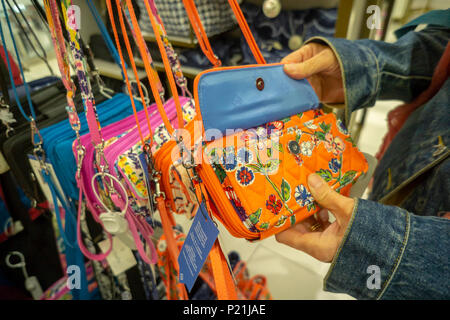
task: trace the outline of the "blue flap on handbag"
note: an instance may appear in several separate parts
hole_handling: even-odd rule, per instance
[[[219,138],[223,135],[231,134],[227,130],[247,129],[259,126],[269,122],[282,119],[307,110],[318,108],[320,101],[307,79],[295,80],[286,75],[283,69],[283,65],[277,64],[275,65],[266,65],[245,67],[236,69],[224,69],[201,74],[198,80],[197,90],[199,107],[203,121],[205,133],[205,139],[209,141]]]

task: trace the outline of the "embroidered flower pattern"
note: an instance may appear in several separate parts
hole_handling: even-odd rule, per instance
[[[302,142],[300,146],[301,153],[305,156],[311,157],[312,156],[312,152],[314,147],[314,144],[309,141],[304,141],[306,142]]]
[[[348,135],[348,131],[344,123],[339,119],[337,121],[337,127],[340,132],[345,135]]]
[[[283,206],[283,203],[273,194],[272,193],[267,201],[266,199],[266,208],[276,215],[280,212]]]
[[[296,162],[298,166],[301,166],[303,164],[303,160],[300,155],[293,155]]]
[[[339,137],[333,137],[332,133],[327,133],[325,136],[324,145],[328,152],[331,152],[334,156],[338,156],[343,152],[345,148],[345,144],[343,140]]]
[[[253,155],[251,151],[247,148],[243,147],[245,148],[240,148],[237,153],[237,162],[240,164],[248,164],[253,162]]]
[[[281,134],[283,129],[284,125],[283,121],[275,121],[271,122],[266,125],[267,133],[270,137],[271,134]]]
[[[222,163],[226,171],[231,171],[235,170],[237,166],[237,162],[236,157],[234,153],[225,153],[223,157]]]
[[[314,146],[318,146],[320,143],[320,139],[314,135],[312,136],[311,137],[311,142]]]
[[[287,129],[287,134],[293,134],[295,132],[295,128],[294,127],[290,127],[288,128]]]
[[[295,188],[295,192],[294,196],[296,201],[299,205],[303,207],[308,206],[308,207],[312,205],[313,205],[314,200],[311,194],[306,188],[304,185],[300,185]]]
[[[336,158],[332,158],[328,165],[330,170],[334,173],[338,173],[341,167],[341,162]]]
[[[250,184],[254,181],[254,175],[253,171],[249,168],[245,167],[241,167],[240,169],[236,171],[236,179],[240,185],[247,186]]]
[[[240,140],[246,143],[239,145],[239,149],[229,149],[217,148],[205,153],[210,158],[216,158],[218,165],[214,167],[217,175],[224,188],[230,185],[247,187],[257,180],[258,184],[263,183],[267,186],[270,196],[260,201],[265,201],[265,206],[260,204],[247,215],[247,207],[242,207],[243,203],[233,197],[229,199],[232,203],[237,214],[248,228],[258,225],[258,230],[264,230],[273,227],[282,227],[289,218],[290,225],[294,225],[299,217],[293,213],[299,206],[311,212],[316,209],[317,205],[304,182],[292,179],[287,175],[280,181],[273,177],[287,157],[296,161],[299,166],[306,165],[308,171],[313,165],[316,153],[321,153],[322,158],[328,160],[315,171],[331,186],[337,191],[354,181],[354,177],[360,172],[343,169],[343,155],[347,142],[348,137],[344,136],[347,132],[342,122],[338,120],[335,125],[329,121],[330,116],[324,121],[318,117],[323,115],[320,111],[303,115],[303,120],[299,120],[297,116],[288,118],[250,129],[238,135]],[[293,141],[297,142],[298,146],[294,152],[284,144]],[[272,139],[284,134],[290,134],[281,141]],[[274,151],[285,152],[284,157],[278,157]],[[292,120],[292,126],[285,123]],[[313,115],[315,119],[310,120]]]
[[[311,120],[306,122],[305,121],[304,126],[307,128],[311,130],[316,130],[318,128],[317,125],[313,124],[313,120]]]

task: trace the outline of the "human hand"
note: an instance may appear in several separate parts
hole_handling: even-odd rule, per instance
[[[341,70],[339,63],[333,51],[327,46],[316,43],[309,43],[288,55],[280,61],[285,64],[284,69],[286,74],[295,79],[307,78],[315,91],[321,102],[328,103],[345,103],[344,95],[343,82]]]
[[[332,189],[321,177],[316,174],[312,174],[308,176],[308,184],[312,195],[316,201],[322,208],[317,214],[319,223],[313,216],[284,231],[277,234],[276,239],[277,241],[302,251],[323,262],[331,262],[343,238],[352,214],[355,203],[354,199],[347,197],[341,195]],[[328,220],[328,210],[335,216],[336,220],[331,224]],[[317,225],[318,222],[321,228],[315,229]]]

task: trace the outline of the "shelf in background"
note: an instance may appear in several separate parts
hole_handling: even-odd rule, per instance
[[[98,69],[99,74],[102,76],[119,80],[123,80],[122,76],[121,69],[118,65],[112,62],[101,59],[94,59],[95,64]],[[146,72],[142,69],[138,69],[138,73],[139,79],[142,79],[146,77]],[[131,68],[128,68],[128,75],[130,80],[135,80],[135,77],[133,72]]]
[[[173,46],[176,46],[188,48],[194,48],[198,46],[198,42],[197,38],[193,37],[189,38],[188,37],[180,36],[168,35],[168,38],[170,42]],[[145,41],[153,42],[157,42],[154,34],[149,32],[143,32],[143,37]]]

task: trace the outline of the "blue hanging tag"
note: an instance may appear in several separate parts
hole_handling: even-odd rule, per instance
[[[219,231],[213,221],[209,216],[204,203],[202,203],[194,219],[188,234],[179,255],[178,260],[180,271],[180,282],[185,284],[187,288],[190,292],[211,250],[214,243],[218,236]]]

